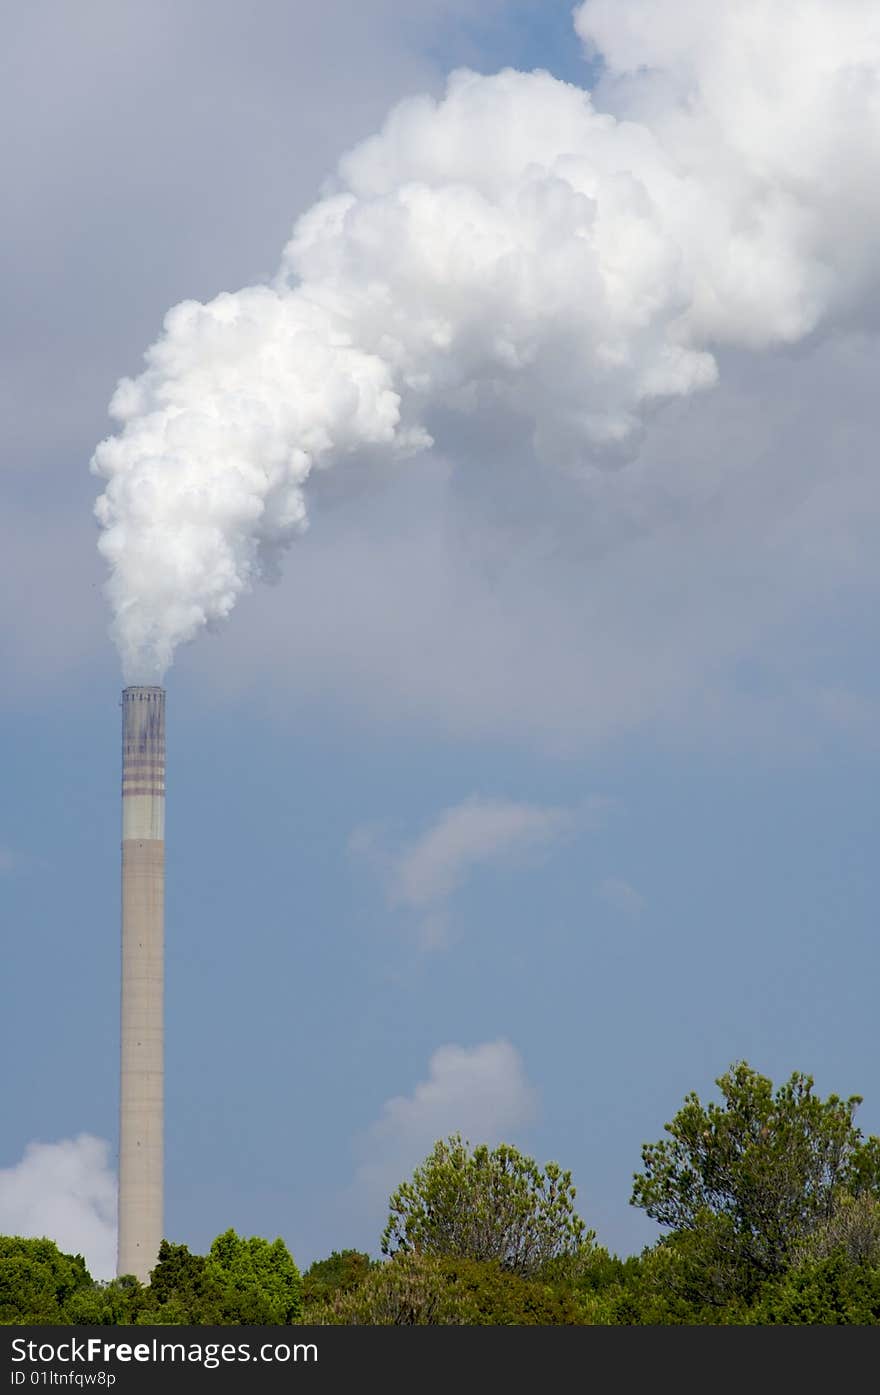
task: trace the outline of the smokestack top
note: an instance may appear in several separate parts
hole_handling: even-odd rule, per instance
[[[123,838],[164,839],[165,758],[165,690],[157,686],[132,686],[124,689],[122,695],[122,762]]]

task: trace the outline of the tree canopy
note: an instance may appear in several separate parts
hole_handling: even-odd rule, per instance
[[[246,1240],[230,1229],[215,1239],[207,1256],[193,1255],[185,1245],[162,1244],[148,1293],[149,1304],[140,1321],[180,1324],[236,1325],[285,1324],[298,1320],[302,1307],[300,1274],[282,1239],[271,1242],[256,1236]]]
[[[301,1276],[284,1242],[278,1237],[273,1243],[259,1237],[243,1239],[231,1229],[214,1239],[205,1263],[205,1280],[218,1296],[219,1308],[224,1317],[237,1322],[283,1324],[295,1321],[301,1312]]]
[[[401,1251],[387,1263],[374,1266],[362,1283],[347,1291],[337,1293],[331,1302],[311,1310],[308,1320],[327,1325],[541,1325],[578,1325],[587,1320],[579,1295],[569,1285],[548,1283],[503,1269],[496,1261],[483,1261]]]
[[[66,1305],[74,1294],[91,1287],[91,1279],[82,1256],[63,1254],[52,1240],[0,1236],[0,1323],[6,1324],[22,1322],[53,1324],[70,1320],[66,1314]]]
[[[497,1262],[503,1269],[526,1276],[536,1274],[550,1264],[575,1260],[593,1240],[574,1208],[575,1191],[570,1174],[551,1161],[542,1170],[535,1161],[505,1143],[491,1150],[484,1144],[473,1149],[457,1134],[436,1143],[432,1152],[416,1170],[411,1180],[400,1185],[390,1198],[388,1223],[382,1237],[382,1252],[391,1256],[402,1251]]]
[[[811,1076],[796,1073],[775,1091],[772,1082],[744,1062],[733,1065],[717,1082],[724,1102],[704,1105],[693,1092],[666,1128],[669,1138],[642,1147],[643,1172],[635,1174],[631,1201],[670,1231],[669,1241],[701,1274],[706,1297],[725,1299],[733,1292],[749,1293],[761,1280],[778,1275],[790,1266],[808,1236],[830,1220],[843,1196],[856,1196],[876,1189],[880,1180],[880,1139],[863,1137],[853,1120],[860,1096],[818,1098]]]
[[[335,1251],[326,1259],[314,1261],[303,1276],[302,1296],[304,1305],[328,1303],[341,1293],[349,1292],[360,1284],[375,1265],[368,1254],[354,1249]]]
[[[313,1262],[303,1279],[282,1239],[243,1238],[230,1228],[215,1239],[206,1255],[164,1240],[148,1286],[129,1275],[106,1283],[92,1281],[82,1256],[62,1253],[51,1240],[0,1236],[0,1323],[102,1325],[673,1325],[880,1325],[880,1139],[863,1135],[854,1120],[860,1097],[818,1096],[811,1077],[797,1073],[779,1087],[741,1061],[719,1078],[720,1101],[704,1105],[692,1092],[666,1128],[666,1137],[642,1148],[642,1170],[634,1176],[631,1202],[659,1222],[665,1232],[639,1255],[620,1260],[598,1245],[576,1212],[572,1176],[553,1161],[543,1167],[508,1144],[472,1147],[458,1133],[436,1143],[426,1159],[392,1194],[382,1243],[385,1261],[349,1248]]]

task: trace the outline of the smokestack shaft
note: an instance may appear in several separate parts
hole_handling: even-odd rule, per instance
[[[155,1264],[163,1231],[163,1171],[164,1037],[163,1022],[165,751],[165,692],[159,687],[130,687],[123,690],[122,817],[122,961],[120,1135],[118,1233],[118,1274],[133,1274],[146,1283]]]

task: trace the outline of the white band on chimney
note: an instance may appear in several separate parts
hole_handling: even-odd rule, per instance
[[[165,800],[164,794],[160,796],[152,795],[123,795],[122,830],[122,840],[164,840],[165,832]]]

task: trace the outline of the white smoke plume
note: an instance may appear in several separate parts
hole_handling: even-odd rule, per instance
[[[157,681],[179,645],[228,614],[243,590],[277,569],[282,550],[306,523],[305,486],[311,470],[342,465],[351,472],[374,451],[404,456],[430,447],[429,425],[441,409],[465,413],[487,403],[526,418],[534,440],[537,490],[542,469],[590,469],[632,457],[653,404],[712,386],[718,374],[713,349],[726,344],[762,352],[874,314],[878,277],[874,248],[880,217],[880,8],[871,0],[589,0],[575,11],[576,29],[605,65],[595,96],[542,72],[453,73],[442,101],[418,97],[394,108],[381,131],[342,159],[333,189],[298,221],[274,283],[174,307],[139,379],[121,381],[110,407],[120,430],[97,447],[92,467],[107,483],[96,506],[125,681]]]
[[[88,1134],[51,1143],[29,1142],[19,1163],[0,1171],[0,1234],[52,1239],[63,1252],[83,1255],[93,1278],[105,1280],[114,1276],[116,1261],[116,1218],[117,1200],[116,1179],[109,1162],[110,1144]]]

